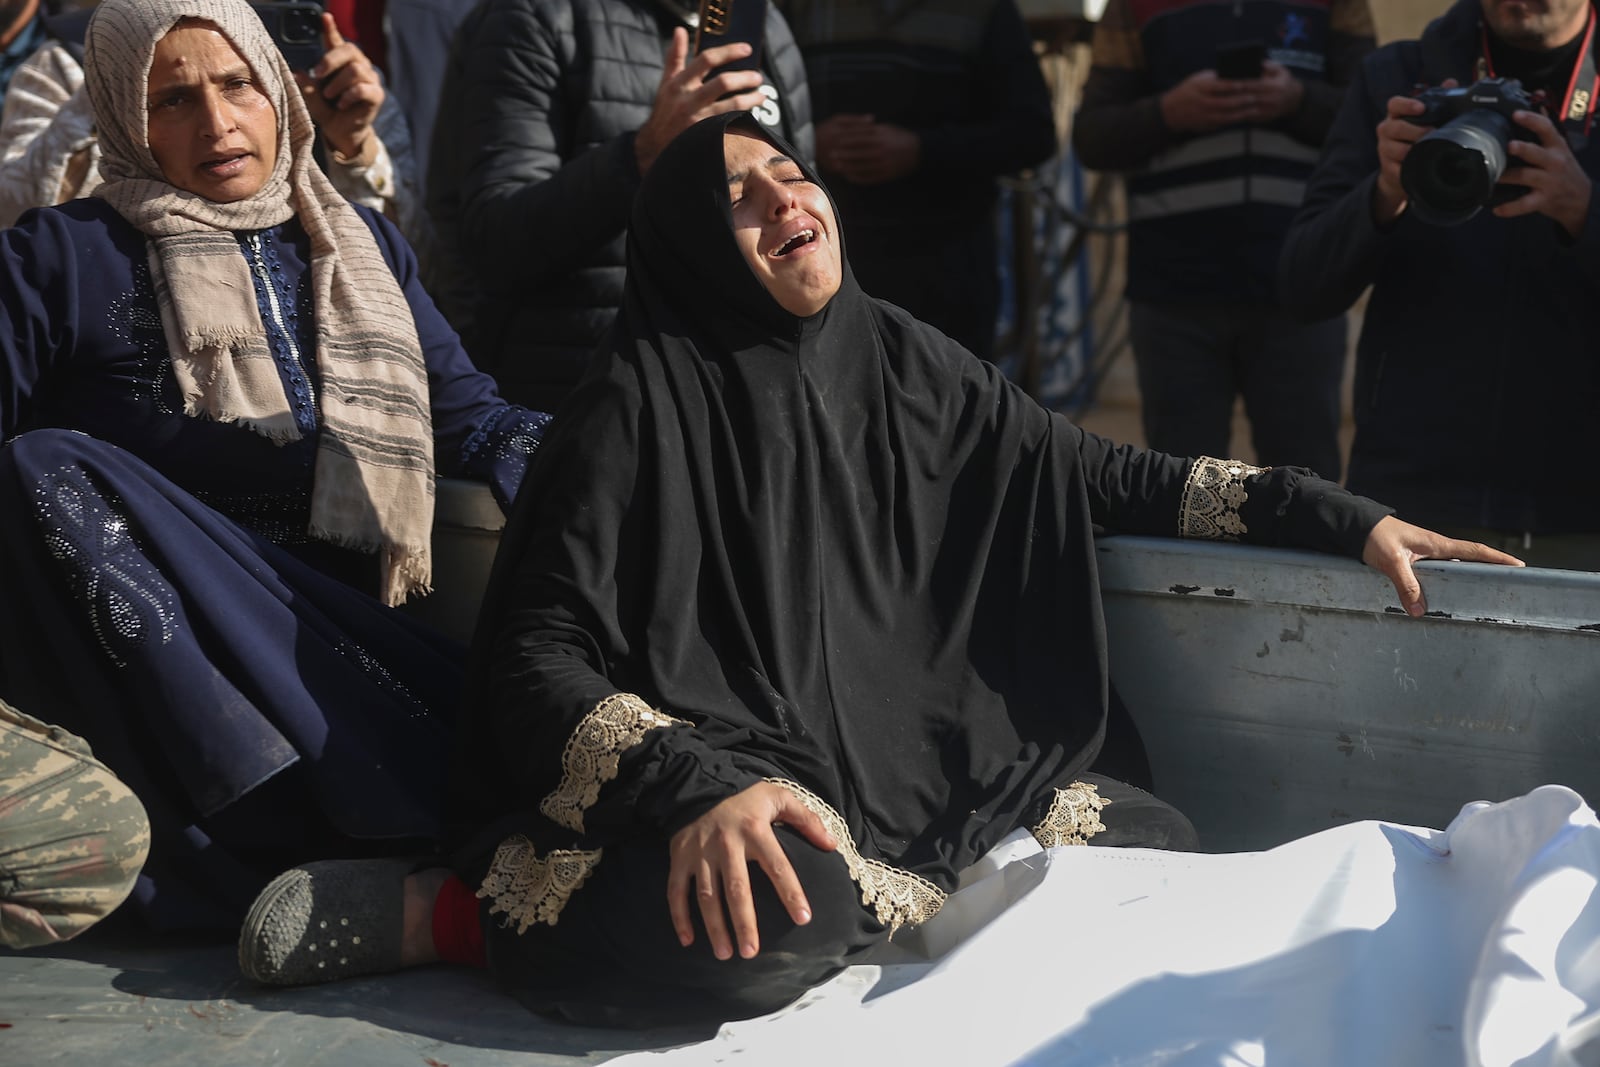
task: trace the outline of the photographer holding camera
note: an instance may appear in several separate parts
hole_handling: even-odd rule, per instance
[[[1256,459],[1266,465],[1310,467],[1331,480],[1340,476],[1340,386],[1348,350],[1342,308],[1308,325],[1287,314],[1275,298],[1276,268],[1283,240],[1347,87],[1375,43],[1367,0],[1245,0],[1232,4],[1169,0],[1111,0],[1095,30],[1091,70],[1073,129],[1073,148],[1084,167],[1127,173],[1129,332],[1137,369],[1145,439],[1150,448],[1179,455],[1235,455],[1230,443],[1236,397],[1244,399]]]
[[[1347,481],[1351,490],[1388,500],[1405,519],[1514,550],[1533,565],[1600,570],[1600,470],[1566,461],[1585,452],[1600,399],[1600,233],[1592,184],[1600,174],[1600,146],[1591,127],[1597,94],[1596,15],[1588,0],[1459,0],[1415,41],[1396,42],[1372,54],[1347,96],[1284,248],[1279,279],[1283,304],[1308,319],[1337,313],[1372,286],[1357,354],[1354,406],[1357,428]]]

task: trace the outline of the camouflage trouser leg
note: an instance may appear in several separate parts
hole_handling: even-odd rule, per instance
[[[114,910],[130,893],[149,848],[149,824],[142,805],[126,786],[93,757],[88,745],[75,735],[35,720],[0,701],[0,946],[23,948],[71,938]]]

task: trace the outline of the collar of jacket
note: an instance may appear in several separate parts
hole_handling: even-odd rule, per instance
[[[1446,77],[1455,77],[1467,85],[1474,75],[1471,64],[1481,52],[1479,29],[1482,18],[1482,0],[1457,0],[1450,8],[1427,26],[1421,36],[1420,43],[1424,75],[1436,83]],[[1597,40],[1591,51],[1600,56],[1600,33],[1596,33]],[[1465,56],[1467,67],[1461,67]]]

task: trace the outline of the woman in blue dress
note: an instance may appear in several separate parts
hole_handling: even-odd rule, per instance
[[[507,507],[550,417],[506,404],[470,360],[419,284],[414,254],[388,220],[343,201],[313,161],[314,128],[292,72],[244,0],[105,0],[90,26],[85,63],[107,180],[94,197],[31,213],[0,235],[0,595],[0,695],[43,712],[84,737],[141,798],[152,817],[152,852],[135,894],[156,926],[230,925],[285,857],[349,851],[357,840],[424,841],[433,836],[463,650],[395,608],[431,586],[430,536],[435,475],[484,480]],[[317,88],[338,105],[338,84]]]

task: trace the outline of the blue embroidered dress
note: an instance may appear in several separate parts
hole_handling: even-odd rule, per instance
[[[459,646],[376,599],[377,559],[312,539],[306,533],[318,432],[318,390],[308,237],[296,222],[237,237],[252,274],[263,324],[303,438],[281,446],[242,428],[184,415],[151,283],[145,238],[100,200],[82,200],[30,214],[0,237],[0,515],[0,694],[83,735],[142,798],[153,819],[153,848],[136,896],[157,926],[229,924],[285,860],[349,852],[359,839],[425,839],[437,832],[441,783],[464,656]],[[513,497],[550,416],[506,404],[470,360],[421,287],[412,252],[389,222],[360,208],[410,303],[427,363],[438,475],[487,481],[504,507]]]

